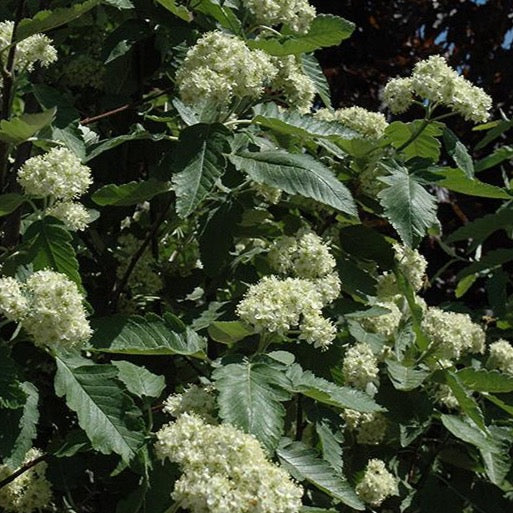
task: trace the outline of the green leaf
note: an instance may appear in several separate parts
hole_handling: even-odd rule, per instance
[[[284,110],[279,108],[276,104],[271,102],[257,105],[254,109],[256,116],[253,120],[253,122],[265,127],[269,128],[276,132],[287,135],[293,135],[305,140],[309,140],[317,138],[328,138],[336,142],[345,139],[352,139],[359,136],[356,132],[335,121],[326,121],[318,119],[310,115],[304,115],[294,110]]]
[[[489,426],[493,437],[500,450],[498,451],[480,450],[481,456],[485,465],[486,474],[490,481],[498,486],[502,485],[511,467],[511,462],[510,451],[512,443],[511,434],[511,428],[498,426]]]
[[[513,158],[513,146],[502,146],[493,151],[490,155],[487,156],[475,163],[475,173],[480,172],[493,167],[505,161]]]
[[[313,54],[303,54],[301,58],[304,73],[311,79],[315,87],[317,93],[326,107],[331,108],[332,106],[330,89],[329,84],[323,71],[318,61]]]
[[[343,469],[343,453],[341,444],[343,441],[343,435],[339,430],[334,431],[333,427],[326,419],[322,419],[315,423],[315,429],[321,446],[323,459],[328,462],[337,473],[342,473]]]
[[[156,0],[157,2],[170,12],[176,16],[187,22],[192,21],[193,17],[191,12],[183,5],[177,5],[176,0]]]
[[[288,374],[291,379],[290,392],[299,393],[322,403],[342,409],[348,408],[362,412],[376,412],[385,410],[381,406],[376,403],[374,399],[364,392],[349,387],[336,385],[336,384],[316,376],[309,371],[304,371],[297,365],[293,365]]]
[[[116,379],[118,372],[115,366],[93,364],[83,358],[77,359],[59,353],[56,357],[57,371],[55,378],[55,390],[58,397],[65,397],[68,407],[77,414],[80,427],[85,431],[92,444],[93,448],[104,454],[118,453],[126,464],[134,459],[144,443],[144,435],[142,427],[141,413],[127,394],[123,390],[120,384]]]
[[[452,433],[457,438],[485,451],[490,451],[495,453],[501,450],[496,445],[492,437],[480,429],[473,423],[464,420],[460,417],[455,415],[441,414],[441,420],[446,429]]]
[[[327,463],[320,459],[315,451],[309,448],[301,442],[293,442],[288,439],[283,439],[277,451],[278,457],[282,466],[288,470],[294,477],[300,481],[306,480],[313,485],[325,493],[350,507],[359,511],[365,510],[365,506],[347,481]]]
[[[23,114],[9,120],[4,120],[0,121],[0,140],[7,143],[17,145],[26,141],[43,128],[52,122],[55,116],[56,110],[55,108],[51,108],[40,113],[30,114]]]
[[[456,375],[461,382],[468,388],[475,391],[482,392],[502,393],[513,392],[513,377],[509,375],[496,371],[491,371],[483,369],[479,369],[479,370],[468,367],[457,372]]]
[[[256,333],[251,327],[239,321],[215,321],[209,326],[208,331],[210,337],[217,342],[223,343],[228,345],[232,345],[241,340]]]
[[[13,212],[20,206],[25,202],[25,198],[23,195],[14,193],[8,193],[0,195],[0,217],[5,216]]]
[[[103,3],[110,5],[117,8],[121,10],[126,9],[130,9],[134,7],[133,3],[129,0],[103,0]]]
[[[301,35],[287,35],[280,38],[251,40],[247,42],[249,47],[263,50],[270,55],[281,56],[293,54],[309,53],[321,48],[333,46],[337,46],[344,40],[350,37],[355,27],[354,23],[348,21],[340,17],[327,14],[321,14],[316,17],[312,23],[308,33]]]
[[[227,6],[225,1],[220,2],[217,0],[199,0],[194,3],[194,10],[215,19],[221,26],[240,36],[241,28],[241,23],[232,10]]]
[[[476,275],[468,275],[460,280],[457,284],[455,291],[455,297],[459,299],[470,289],[477,279],[479,277]]]
[[[421,385],[429,374],[429,372],[422,370],[406,366],[398,362],[391,360],[386,360],[386,363],[389,376],[393,385],[397,390],[408,391],[415,389]]]
[[[405,123],[398,121],[393,122],[386,128],[385,133],[386,137],[395,148],[400,148],[410,140],[416,134],[420,134],[402,150],[407,160],[416,157],[426,158],[436,162],[439,159],[441,143],[435,138],[443,133],[437,123],[431,123],[424,127],[422,120],[417,120],[410,123]]]
[[[445,379],[447,384],[451,389],[458,402],[458,403],[462,410],[484,433],[488,434],[488,429],[485,424],[483,414],[479,406],[475,400],[462,384],[457,375],[449,371],[445,371]]]
[[[376,262],[383,270],[390,270],[394,268],[395,264],[395,260],[394,251],[390,242],[387,238],[377,231],[363,225],[353,225],[344,227],[339,230],[340,238],[340,247],[346,252],[359,260],[367,260],[371,262]]]
[[[71,244],[72,237],[62,224],[50,217],[46,217],[41,220],[33,222],[26,231],[24,235],[24,244],[26,241],[27,253],[27,262],[32,264],[34,271],[45,269],[50,269],[64,274],[82,288],[78,262],[73,247]]]
[[[309,155],[290,154],[282,151],[264,151],[260,152],[246,152],[236,155],[230,155],[230,160],[238,169],[247,173],[251,179],[259,183],[264,183],[282,190],[290,194],[295,194],[314,199],[341,211],[351,216],[357,216],[356,206],[349,190],[334,176],[329,168]]]
[[[444,145],[448,153],[452,158],[459,169],[463,171],[466,176],[471,179],[474,177],[474,166],[473,161],[465,146],[452,131],[446,126],[443,131],[443,137]]]
[[[223,175],[226,165],[223,153],[228,151],[230,131],[221,124],[208,125],[204,123],[185,128],[180,135],[180,142],[175,155],[175,167],[178,173],[173,176],[174,189],[177,197],[176,208],[178,215],[184,218],[191,214],[200,203],[213,189],[217,180]]]
[[[378,193],[379,200],[384,209],[384,214],[398,233],[404,243],[410,247],[415,247],[426,234],[428,229],[437,223],[436,211],[437,207],[436,198],[427,191],[419,182],[415,175],[409,174],[406,168],[397,166],[387,168],[392,175],[379,178],[389,186]]]
[[[496,212],[485,215],[474,220],[459,228],[449,235],[445,240],[446,243],[451,243],[462,240],[473,239],[474,245],[483,241],[494,232],[501,229],[510,230],[513,226],[513,209],[505,207]]]
[[[472,196],[496,199],[512,199],[513,195],[503,188],[488,184],[475,179],[469,179],[461,169],[443,168],[433,175],[438,178],[436,182],[437,186],[443,187],[452,191]]]
[[[23,19],[18,26],[15,35],[15,41],[20,41],[34,34],[47,31],[68,23],[78,18],[93,8],[100,4],[100,0],[88,0],[82,3],[74,5],[68,8],[58,8],[51,11],[47,10],[39,11],[32,19]]]
[[[18,373],[16,367],[16,363],[11,358],[8,349],[4,345],[0,345],[0,408],[15,409],[22,407],[26,400],[26,396],[21,387],[21,384],[18,379]]]
[[[148,314],[144,317],[140,316],[132,316],[116,315],[95,320],[91,323],[95,331],[90,341],[95,350],[108,353],[143,355],[172,355],[177,354],[204,357],[204,340],[189,328],[179,332],[170,322],[167,317],[162,318],[154,314]]]
[[[25,394],[26,399],[22,408],[15,410],[0,410],[0,420],[2,428],[0,431],[0,454],[4,463],[13,469],[17,469],[22,463],[28,450],[33,446],[33,442],[37,435],[37,426],[39,419],[39,413],[38,409],[39,395],[37,388],[31,382],[25,382],[21,384],[21,390]]]
[[[151,179],[145,181],[135,182],[135,181],[120,185],[111,184],[103,186],[94,193],[91,198],[95,203],[101,206],[111,205],[112,206],[128,206],[133,205],[147,201],[158,195],[170,191],[169,183]]]
[[[129,392],[139,397],[149,397],[158,398],[161,394],[165,387],[165,377],[154,374],[145,368],[126,361],[121,360],[111,362],[118,370],[118,378],[126,387]]]
[[[283,365],[269,359],[253,362],[245,361],[223,365],[215,369],[212,376],[219,394],[218,399],[220,417],[224,420],[255,436],[271,455],[283,434],[285,409],[281,403],[289,399],[291,395],[284,390],[288,380],[285,375]]]
[[[459,280],[466,276],[497,267],[513,260],[513,249],[505,249],[501,248],[501,249],[492,250],[487,253],[478,261],[471,264],[462,270],[457,274],[456,279]]]

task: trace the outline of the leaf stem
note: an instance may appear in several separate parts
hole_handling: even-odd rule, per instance
[[[0,481],[0,489],[8,485],[12,482],[18,477],[29,470],[35,466],[39,463],[47,459],[51,455],[47,454],[44,454],[28,462],[21,467],[6,478]]]

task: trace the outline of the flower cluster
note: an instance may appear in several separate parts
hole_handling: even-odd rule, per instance
[[[322,308],[333,301],[340,294],[340,280],[334,271],[335,261],[328,248],[316,234],[300,232],[296,237],[281,237],[273,245],[269,253],[269,260],[273,268],[281,274],[291,274],[295,277],[280,278],[274,275],[262,278],[257,284],[251,286],[237,308],[237,312],[241,319],[251,325],[259,332],[268,332],[284,335],[292,328],[299,327],[300,333],[299,338],[325,350],[336,336],[336,327],[322,315]]]
[[[398,495],[398,488],[397,479],[387,470],[384,462],[378,459],[371,459],[368,462],[363,478],[357,485],[355,489],[357,493],[363,501],[375,507],[379,506],[388,497],[394,495]]]
[[[156,451],[159,458],[167,458],[179,464],[183,474],[176,482],[172,497],[184,509],[188,509],[193,513],[223,513],[227,511],[234,513],[297,513],[301,506],[302,488],[293,482],[285,471],[268,460],[258,441],[251,435],[246,434],[230,425],[208,425],[199,415],[184,413],[176,421],[165,426],[157,433]]]
[[[376,445],[380,443],[384,440],[387,431],[388,423],[384,415],[378,412],[370,413],[364,413],[349,409],[345,409],[341,414],[342,419],[345,421],[346,427],[353,431],[356,431],[356,439],[357,443],[367,445]]]
[[[316,92],[316,88],[312,79],[305,74],[300,63],[294,55],[282,57],[275,57],[272,61],[278,71],[271,84],[271,88],[284,94],[285,99],[288,104],[301,113],[306,113],[310,112]]]
[[[242,39],[214,30],[203,35],[187,53],[183,63],[177,73],[176,78],[181,98],[187,104],[199,104],[205,101],[214,101],[225,107],[229,105],[233,99],[246,97],[257,98],[261,96],[264,90],[264,85],[274,78],[277,73],[277,69],[272,63],[270,57],[262,51],[249,49]]]
[[[477,123],[486,121],[489,117],[489,111],[492,105],[492,100],[482,89],[472,84],[450,67],[442,56],[434,55],[423,61],[418,62],[415,66],[411,79],[392,79],[384,89],[384,100],[392,112],[397,113],[404,112],[412,102],[414,94],[423,99],[427,99],[433,104],[442,104],[467,119]]]
[[[77,87],[82,88],[87,86],[96,89],[102,89],[104,82],[104,77],[106,69],[99,55],[95,56],[93,55],[81,54],[66,63],[62,68],[62,79],[65,84],[71,87]]]
[[[449,386],[445,384],[438,384],[435,388],[433,392],[433,398],[435,401],[437,403],[444,406],[449,409],[456,409],[459,407],[459,403],[456,397]]]
[[[24,284],[10,277],[0,278],[0,312],[10,319],[19,322],[33,338],[36,345],[75,347],[87,342],[91,334],[91,329],[86,318],[86,313],[82,303],[83,299],[75,283],[71,281],[62,273],[46,270],[33,273]]]
[[[83,230],[90,221],[90,216],[86,209],[79,203],[73,201],[85,193],[92,183],[91,170],[88,166],[83,165],[74,153],[66,148],[55,147],[45,154],[36,156],[27,160],[18,172],[17,180],[24,190],[26,194],[37,198],[50,197],[52,201],[56,201],[46,212],[46,214],[58,218],[71,230]]]
[[[322,109],[316,112],[315,116],[320,119],[327,121],[337,121],[341,123],[365,137],[371,139],[377,139],[383,136],[384,132],[388,125],[385,116],[381,113],[368,111],[367,109],[356,106],[354,107],[344,108],[333,111],[326,109]]]
[[[354,386],[359,389],[366,390],[368,386],[376,383],[378,378],[379,371],[377,359],[369,345],[365,343],[359,343],[349,348],[345,353],[342,365],[342,373],[346,384]]]
[[[31,72],[38,61],[45,68],[57,60],[57,50],[51,45],[52,41],[46,35],[40,34],[35,34],[17,42],[15,56],[14,67],[17,72],[27,71]],[[13,34],[14,22],[10,21],[0,22],[0,57],[1,64],[5,66],[8,52],[5,49],[11,44]]]
[[[216,400],[214,395],[212,386],[200,386],[193,384],[185,389],[182,393],[170,395],[164,402],[164,406],[163,411],[174,417],[178,417],[184,413],[193,413],[200,416],[209,423],[216,424],[213,414],[216,409]]]
[[[47,466],[46,462],[40,462],[22,474],[13,481],[0,489],[0,508],[7,513],[30,513],[44,509],[49,507],[52,499],[52,493],[50,484],[45,475]],[[24,463],[32,461],[42,455],[41,451],[33,448],[27,452]],[[13,469],[4,464],[0,466],[0,481],[8,477],[13,473]]]
[[[287,25],[292,31],[302,34],[306,33],[309,29],[312,22],[316,15],[315,8],[309,4],[307,0],[242,0],[242,5],[252,13],[255,23],[269,26],[281,24]]]
[[[460,313],[444,311],[436,307],[428,307],[424,315],[422,322],[422,329],[430,340],[432,346],[435,351],[435,356],[443,360],[455,360],[468,353],[483,353],[485,346],[485,334],[482,328],[477,324],[472,321],[469,315]]]
[[[489,368],[496,369],[507,374],[513,375],[513,347],[507,340],[501,339],[492,343],[489,348],[489,358],[487,364]]]
[[[388,338],[394,335],[400,323],[402,316],[402,312],[394,301],[378,301],[373,305],[389,310],[389,312],[381,315],[365,317],[360,320],[361,324],[367,331],[380,334]]]

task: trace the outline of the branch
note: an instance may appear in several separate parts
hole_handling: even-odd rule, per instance
[[[51,455],[47,454],[44,454],[28,462],[21,467],[12,474],[6,478],[0,481],[0,489],[6,486],[12,482],[18,477],[35,466],[39,463],[47,459]]]

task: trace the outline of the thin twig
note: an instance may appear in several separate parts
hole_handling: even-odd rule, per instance
[[[171,198],[160,215],[155,221],[148,234],[139,248],[133,255],[125,272],[119,281],[114,284],[111,295],[110,304],[112,308],[115,308],[120,295],[127,283],[130,276],[139,260],[142,256],[158,230],[160,226],[165,219],[172,202]]]
[[[44,454],[28,462],[21,467],[12,474],[6,478],[0,481],[0,489],[6,486],[12,482],[18,477],[35,466],[39,463],[47,459],[51,455],[47,454]]]

